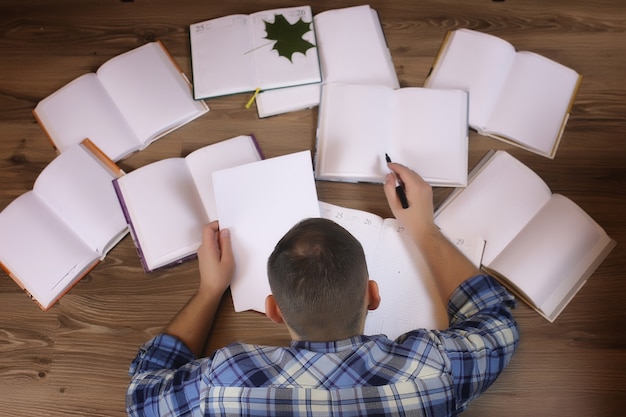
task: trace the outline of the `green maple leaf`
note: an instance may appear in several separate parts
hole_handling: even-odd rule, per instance
[[[316,46],[301,37],[311,30],[310,27],[311,23],[306,23],[301,18],[292,25],[286,19],[282,14],[276,14],[274,23],[264,21],[267,35],[265,39],[276,41],[272,49],[277,51],[279,55],[288,59],[292,62],[292,55],[299,52],[305,54],[308,49]]]

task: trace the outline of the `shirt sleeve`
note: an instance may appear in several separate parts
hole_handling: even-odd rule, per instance
[[[182,341],[172,335],[160,334],[143,345],[131,365],[129,371],[131,379],[126,395],[126,409],[129,416],[185,415],[191,413],[199,407],[200,389],[204,371],[210,363],[210,358],[198,360]]]
[[[489,387],[508,364],[519,342],[519,330],[510,310],[515,306],[515,298],[489,275],[478,275],[462,283],[451,296],[448,306],[450,321],[449,329],[435,333],[440,341],[440,348],[444,357],[449,361],[449,367],[454,384],[457,411],[463,411],[469,403]]]

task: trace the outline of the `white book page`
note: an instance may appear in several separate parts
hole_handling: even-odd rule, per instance
[[[35,109],[36,114],[57,148],[61,152],[87,138],[97,145],[107,156],[114,160],[118,160],[131,149],[137,149],[141,143],[118,109],[94,73],[90,73],[77,78],[40,102]]]
[[[320,217],[332,220],[350,232],[361,244],[365,253],[368,271],[373,270],[373,266],[374,257],[383,221],[381,217],[367,212],[343,207],[320,201]]]
[[[324,82],[334,82],[372,84],[384,85],[394,89],[399,87],[396,72],[388,49],[377,13],[368,6],[358,6],[325,11],[315,15],[314,20],[319,49],[320,63]]]
[[[437,329],[444,329],[448,327],[448,319],[447,310],[421,254],[414,245],[404,228],[394,219],[386,219],[379,240],[374,261],[374,266],[369,277],[378,283],[381,297],[381,302],[379,308],[368,313],[365,326],[365,334],[386,334],[389,338],[395,339],[406,332],[420,328]]]
[[[158,42],[149,43],[111,59],[101,66],[97,73],[102,83],[138,137],[145,145],[174,128],[206,112],[206,108],[202,102],[193,100],[190,87],[177,66]]]
[[[208,217],[209,221],[217,220],[218,216],[215,198],[212,176],[214,172],[224,169],[260,160],[261,158],[259,151],[253,138],[249,136],[240,136],[226,140],[201,148],[189,154],[186,158],[188,167],[196,188]]]
[[[253,48],[249,38],[250,34],[248,15],[232,15],[197,23],[190,26],[191,56],[195,98],[206,98],[254,90],[257,86],[253,67],[254,63],[253,56],[251,52]]]
[[[209,221],[183,158],[169,158],[147,165],[125,175],[118,179],[118,185],[123,195],[124,203],[146,263],[150,269],[155,269],[195,253],[201,241],[203,225]]]
[[[609,243],[610,239],[599,225],[575,203],[563,196],[555,194],[516,237],[489,266],[503,275],[521,290],[536,305],[549,315],[552,309],[577,285],[587,270]]]
[[[118,201],[112,182],[116,175],[95,158],[88,150],[81,145],[75,145],[59,155],[44,169],[37,179],[34,185],[34,190],[48,205],[78,235],[92,251],[104,256],[112,241],[126,230],[126,221]]]
[[[301,20],[309,26],[310,30],[302,35],[302,39],[315,46],[316,44],[311,7],[307,6],[297,7],[258,12],[250,16],[251,26],[252,49],[250,53],[254,60],[254,66],[257,80],[254,88],[268,89],[319,82],[321,78],[317,47],[308,48],[304,53],[296,52],[290,58],[281,56],[275,48],[277,41],[267,39],[266,23],[275,24],[278,15],[282,15],[290,25],[294,25]]]
[[[490,267],[493,260],[522,229],[551,197],[551,192],[545,182],[531,170],[509,154],[503,151],[497,151],[478,174],[472,177],[467,187],[459,191],[452,200],[448,200],[437,210],[435,222],[445,232],[460,236],[477,236],[486,241],[482,264]]]
[[[288,112],[302,110],[314,107],[319,105],[321,92],[321,83],[313,83],[304,85],[268,90],[259,93],[256,97],[255,101],[259,118],[264,118]]]
[[[368,313],[365,325],[365,334],[386,334],[389,338],[394,339],[407,332],[419,328],[443,329],[448,327],[447,311],[439,295],[421,255],[395,219],[383,219],[371,213],[342,207],[320,202],[321,217],[332,220],[346,229],[362,244],[366,258],[370,279],[377,282],[381,296],[381,304],[378,309]]]
[[[0,260],[22,284],[45,308],[73,282],[88,267],[99,259],[99,255],[88,248],[76,234],[38,198],[34,192],[29,191],[16,199],[0,213]]]
[[[452,231],[442,230],[442,234],[452,243],[456,246],[458,250],[474,264],[477,269],[481,267],[485,244],[484,240],[476,236],[463,236],[453,232]]]
[[[277,243],[291,227],[304,218],[319,217],[319,206],[311,164],[311,156],[309,151],[303,151],[215,172],[213,176],[220,227],[230,229],[236,265],[235,275],[230,285],[235,311],[252,310],[265,312],[265,297],[271,293],[266,270],[267,259]]]
[[[391,131],[391,119],[393,90],[387,87],[343,84],[325,84],[322,88],[322,101],[320,109],[317,144],[316,169],[316,177],[322,179],[341,179],[351,181],[383,182],[387,170],[384,156]]]
[[[469,95],[469,124],[478,130],[483,130],[493,109],[515,55],[515,50],[513,46],[498,37],[466,29],[461,29],[453,32],[447,46],[440,57],[427,81],[426,86],[431,88],[456,89],[467,91]]]
[[[550,154],[555,142],[558,138],[562,124],[569,108],[573,93],[575,92],[579,76],[575,71],[551,60],[531,52],[519,52],[516,56],[495,107],[486,124],[486,129],[491,132],[502,135],[522,143],[545,154]]]
[[[416,88],[403,88],[395,91],[395,98],[392,125],[394,129],[387,150],[393,161],[401,163],[413,169],[428,182],[447,182],[459,185],[465,185],[467,181],[468,157],[467,93],[459,90],[447,90]]]

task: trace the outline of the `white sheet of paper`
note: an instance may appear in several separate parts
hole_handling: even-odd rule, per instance
[[[253,310],[265,312],[265,299],[270,293],[266,270],[267,259],[282,236],[300,220],[311,217],[319,217],[320,213],[312,167],[310,151],[303,151],[215,172],[213,178],[220,228],[228,228],[231,232],[232,242],[236,263],[235,275],[230,285],[235,311]]]

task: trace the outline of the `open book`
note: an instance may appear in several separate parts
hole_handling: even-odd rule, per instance
[[[250,91],[258,88],[262,90],[319,82],[321,78],[310,5],[261,11],[250,15],[231,15],[195,23],[190,26],[190,37],[194,95],[196,99],[213,97]]]
[[[597,223],[575,203],[560,194],[553,194],[545,182],[529,168],[503,150],[488,155],[472,172],[468,186],[454,191],[436,211],[435,223],[444,231],[481,236],[486,242],[482,264],[484,268],[502,280],[509,288],[552,323],[613,248],[615,243]]]
[[[196,252],[201,242],[203,225],[218,219],[212,181],[212,173],[218,170],[260,160],[263,156],[253,136],[239,136],[197,149],[185,157],[163,159],[139,168],[114,181],[115,188],[143,266],[146,272],[159,268],[182,262],[196,256]]]
[[[467,93],[459,90],[443,90],[419,88],[402,88],[395,90],[385,86],[324,83],[318,122],[315,167],[316,179],[355,182],[384,182],[384,177],[389,171],[386,165],[385,153],[389,154],[393,161],[406,165],[414,170],[433,186],[464,186],[467,180],[468,148]]]
[[[267,260],[277,243],[289,229],[302,219],[319,216],[319,208],[312,168],[310,151],[302,151],[215,172],[213,177],[217,208],[221,228],[227,228],[231,231],[233,250],[237,266],[230,287],[235,311],[254,310],[265,313],[265,300],[270,291],[267,275]]]
[[[208,108],[203,102],[193,100],[189,82],[161,42],[152,42],[115,57],[102,64],[96,73],[86,74],[74,80],[38,103],[33,112],[35,117],[58,150],[62,152],[87,137],[101,149],[112,160],[117,161],[145,147],[162,136],[207,112]]]
[[[381,299],[381,303],[378,309],[369,312],[365,324],[365,335],[386,334],[390,339],[395,339],[406,332],[420,328],[437,329],[445,329],[449,324],[446,305],[442,300],[431,275],[420,252],[404,231],[395,218],[384,219],[372,213],[319,202],[321,217],[333,220],[347,230],[362,244],[365,254],[370,278],[378,283]],[[451,240],[474,264],[479,265],[485,241],[478,238],[457,238]]]
[[[126,222],[117,202],[112,180],[122,174],[119,168],[89,141],[85,140],[80,144],[72,145],[48,164],[36,179],[32,190],[21,195],[0,212],[0,264],[21,288],[26,291],[42,309],[47,310],[75,283],[89,272],[127,232]]]
[[[317,14],[313,17],[323,82],[367,84],[383,85],[395,89],[399,87],[397,76],[377,12],[367,5],[328,10]],[[256,98],[257,110],[260,117],[265,117],[286,112],[317,106],[320,100],[320,83],[262,92]]]
[[[466,29],[460,29],[448,33],[425,84],[425,87],[462,89],[468,91],[470,99],[469,114],[469,124],[481,134],[496,138],[549,158],[554,158],[582,78],[572,69],[535,53],[524,51],[517,52],[511,44],[495,36]]]

